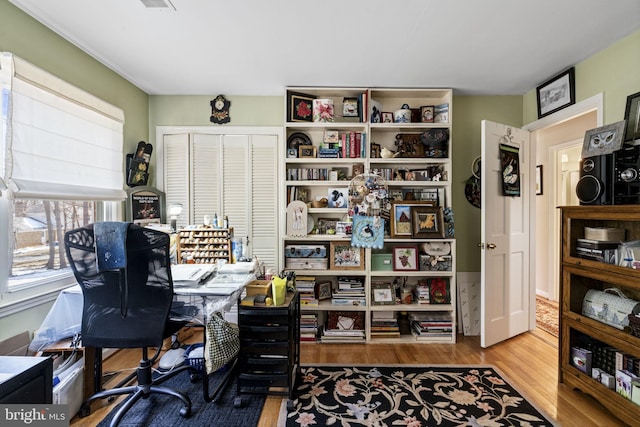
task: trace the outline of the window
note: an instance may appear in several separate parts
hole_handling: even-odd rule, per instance
[[[0,52],[0,84],[1,94],[0,127],[0,306],[4,306],[49,292],[53,293],[62,287],[74,283],[62,245],[64,232],[98,220],[117,220],[122,218],[121,205],[126,196],[124,191],[123,118],[122,110],[110,105],[7,52]]]

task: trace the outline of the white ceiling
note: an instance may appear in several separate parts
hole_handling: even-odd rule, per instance
[[[640,28],[640,0],[314,0],[143,0],[147,2],[170,2],[175,8],[146,8],[141,0],[9,0],[15,5],[115,71],[149,94],[214,95],[282,95],[286,86],[423,87],[451,87],[459,94],[520,95]]]

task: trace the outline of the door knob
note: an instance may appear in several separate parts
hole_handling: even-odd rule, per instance
[[[492,243],[491,243],[487,245],[487,248],[490,249],[495,249],[496,247],[496,245]]]

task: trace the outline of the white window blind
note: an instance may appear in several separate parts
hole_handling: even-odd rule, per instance
[[[2,176],[17,198],[73,200],[125,200],[124,181],[123,128],[124,118],[122,110],[107,103],[90,94],[75,87],[10,53],[3,52],[0,57],[0,83],[2,87],[2,152]]]

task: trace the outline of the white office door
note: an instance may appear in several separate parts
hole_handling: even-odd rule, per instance
[[[481,347],[487,347],[527,331],[529,327],[530,288],[529,277],[530,270],[529,224],[530,184],[529,133],[521,129],[487,121],[482,121],[481,220]],[[502,195],[503,175],[500,153],[500,143],[519,148],[519,164],[521,193],[519,197]]]

